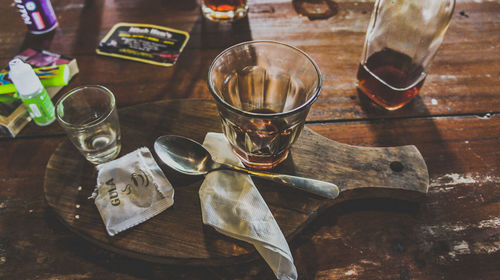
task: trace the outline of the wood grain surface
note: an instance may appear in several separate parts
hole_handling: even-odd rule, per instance
[[[344,201],[324,211],[289,242],[300,279],[497,279],[500,272],[500,53],[500,0],[458,0],[450,27],[436,56],[420,94],[407,106],[395,112],[381,110],[357,91],[355,77],[374,0],[337,0],[337,14],[327,19],[312,20],[296,12],[293,5],[306,0],[249,0],[249,18],[234,24],[218,24],[205,21],[200,14],[199,0],[125,0],[115,1],[93,0],[51,0],[60,24],[53,33],[42,36],[29,35],[12,0],[0,0],[0,64],[6,65],[13,56],[28,47],[38,47],[77,58],[81,71],[62,92],[80,85],[101,84],[113,90],[120,110],[135,105],[164,100],[210,98],[206,83],[206,73],[213,58],[225,48],[242,41],[268,39],[295,45],[309,54],[318,63],[324,78],[322,92],[310,111],[307,127],[330,140],[357,146],[383,147],[415,145],[421,153],[428,167],[430,183],[428,195],[420,203],[384,198],[365,198]],[[66,136],[56,123],[44,128],[30,123],[15,140],[0,134],[0,279],[248,279],[274,279],[273,273],[259,257],[252,262],[211,267],[157,264],[122,256],[83,239],[58,220],[57,215],[46,203],[43,186],[47,162]],[[119,22],[133,22],[155,24],[188,31],[191,37],[175,66],[161,67],[95,55],[95,47],[114,24]],[[259,190],[267,201],[277,193],[275,187],[262,185]],[[194,184],[193,179],[178,177],[185,185]]]
[[[83,158],[67,139],[56,150],[49,160],[44,182],[45,197],[48,204],[68,227],[83,237],[103,247],[125,255],[156,262],[201,265],[218,265],[246,261],[257,257],[253,247],[220,234],[202,224],[198,191],[204,176],[188,178],[163,165],[175,189],[175,203],[172,208],[144,223],[114,237],[108,236],[96,207],[90,197],[96,184],[96,169]],[[426,165],[421,155],[414,146],[381,148],[357,147],[335,142],[306,129],[294,146],[287,160],[274,171],[333,182],[339,186],[341,194],[337,200],[325,199],[273,183],[257,181],[258,189],[267,188],[266,201],[269,205],[286,238],[290,240],[299,233],[323,211],[347,199],[358,199],[362,197],[420,198],[427,193],[429,180]],[[153,152],[152,145],[155,139],[162,135],[181,135],[202,142],[207,132],[221,132],[221,126],[215,103],[209,100],[198,100],[194,99],[151,103],[129,107],[120,111],[120,121],[123,135],[122,139],[123,147],[121,154],[126,154],[140,147],[149,147]]]
[[[199,13],[199,7],[194,0],[178,1],[154,1],[126,0],[115,3],[98,0],[53,0],[61,27],[54,33],[43,37],[29,35],[19,36],[19,30],[25,30],[24,24],[12,15],[9,23],[5,22],[6,18],[0,19],[1,26],[14,26],[1,33],[6,38],[0,46],[0,63],[6,65],[10,58],[26,47],[41,47],[77,58],[81,71],[70,87],[92,83],[98,83],[108,87],[117,94],[118,105],[122,107],[164,99],[193,98],[210,98],[206,83],[207,67],[219,52],[236,43],[251,40],[276,40],[293,45],[307,52],[317,63],[324,77],[323,90],[309,117],[312,120],[365,119],[436,115],[446,115],[483,114],[500,111],[500,103],[496,97],[500,89],[500,55],[497,46],[500,36],[498,13],[500,9],[500,1],[458,1],[450,26],[443,43],[436,56],[420,94],[416,99],[403,109],[395,112],[385,112],[365,99],[356,89],[356,74],[373,3],[365,1],[337,1],[340,10],[336,15],[326,20],[310,20],[306,17],[298,15],[290,1],[250,1],[249,17],[232,25],[222,25],[204,20]],[[190,38],[175,67],[160,67],[96,55],[95,47],[116,22],[145,22],[183,30],[190,32]]]

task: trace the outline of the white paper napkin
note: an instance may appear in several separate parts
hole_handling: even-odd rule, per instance
[[[209,173],[202,184],[199,193],[203,220],[204,224],[211,225],[220,233],[253,244],[257,250],[272,269],[278,279],[282,280],[297,279],[297,274],[289,247],[280,229],[266,203],[251,180],[250,176],[232,171],[221,170]],[[217,133],[208,133],[203,144],[217,162],[228,163],[243,166],[232,152],[229,144],[223,134]]]

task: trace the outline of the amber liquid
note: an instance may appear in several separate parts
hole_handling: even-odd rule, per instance
[[[288,153],[288,149],[300,133],[302,125],[298,125],[289,126],[284,119],[261,119],[255,118],[253,119],[246,119],[242,124],[238,125],[231,123],[227,120],[223,120],[223,127],[226,136],[233,145],[233,149],[238,156],[246,166],[257,169],[268,169],[274,167],[286,159]],[[271,110],[265,109],[258,109],[251,112],[268,114],[275,113]]]
[[[414,63],[410,57],[403,54],[387,48],[379,52],[372,54],[367,60],[365,64],[360,64],[357,75],[358,85],[362,92],[378,104],[389,110],[395,110],[402,107],[413,99],[419,92],[424,82],[426,75],[421,66]]]
[[[204,0],[204,4],[208,7],[214,11],[221,12],[234,11],[246,5],[246,0]]]

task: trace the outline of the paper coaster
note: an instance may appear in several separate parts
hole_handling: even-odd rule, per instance
[[[189,38],[189,33],[182,31],[160,26],[147,24],[121,23],[117,23],[101,41],[96,51],[98,54],[143,62],[163,66],[170,66],[174,64],[185,46]]]

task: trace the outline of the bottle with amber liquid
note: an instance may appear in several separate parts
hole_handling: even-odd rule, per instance
[[[377,0],[374,7],[366,35],[362,56],[357,75],[358,88],[373,101],[388,110],[396,110],[410,102],[419,92],[423,84],[432,60],[440,46],[450,22],[455,6],[455,0]]]

